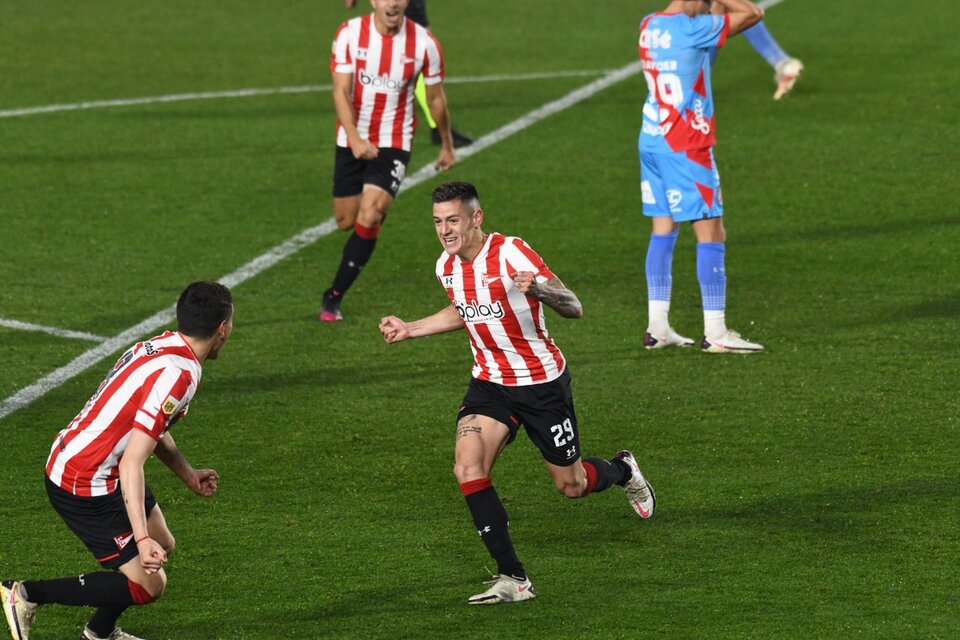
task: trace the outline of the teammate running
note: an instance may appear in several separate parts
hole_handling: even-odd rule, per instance
[[[161,597],[168,581],[163,566],[176,545],[160,508],[144,479],[144,463],[153,453],[195,493],[209,498],[217,491],[218,473],[211,469],[194,469],[180,452],[169,430],[186,413],[199,383],[203,363],[217,358],[233,327],[232,295],[225,285],[209,282],[195,282],[182,291],[177,304],[177,330],[134,345],[121,357],[74,420],[56,436],[46,466],[45,489],[55,510],[107,571],[41,581],[1,581],[0,598],[13,640],[28,640],[35,613],[42,604],[97,607],[80,636],[81,640],[140,640],[116,627],[116,621],[128,606],[147,604]]]
[[[467,603],[481,605],[534,599],[534,588],[514,548],[508,529],[508,515],[490,480],[494,463],[506,445],[513,441],[521,425],[540,451],[557,490],[570,498],[581,498],[616,484],[624,489],[635,512],[644,519],[653,516],[656,498],[630,451],[620,451],[613,459],[581,458],[579,433],[566,359],[545,330],[544,304],[566,318],[580,318],[583,310],[577,296],[556,277],[539,256],[522,239],[482,231],[483,214],[475,187],[467,182],[450,182],[439,186],[432,192],[434,225],[444,250],[437,262],[436,275],[452,303],[434,315],[408,323],[392,315],[382,319],[380,329],[387,344],[465,328],[475,357],[471,380],[457,419],[454,473],[478,532],[499,569],[490,588],[469,598]]]
[[[336,34],[332,52],[333,98],[338,120],[333,188],[334,216],[340,230],[354,229],[344,247],[340,264],[331,286],[323,293],[319,321],[333,323],[342,319],[341,301],[372,255],[388,209],[398,192],[410,159],[415,125],[414,108],[414,86],[420,74],[425,82],[428,103],[441,135],[442,143],[435,165],[440,170],[447,170],[456,163],[443,84],[443,62],[439,43],[428,30],[403,15],[409,0],[371,0],[373,13],[344,22]]]

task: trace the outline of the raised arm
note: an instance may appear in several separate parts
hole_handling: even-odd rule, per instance
[[[761,21],[764,15],[764,10],[748,0],[714,0],[713,13],[727,13],[729,20],[729,25],[728,36],[733,36],[751,27]]]
[[[538,300],[551,308],[561,316],[567,318],[577,319],[583,316],[582,305],[574,292],[568,289],[556,276],[542,283],[538,283],[534,273],[519,271],[511,276],[516,286],[521,292]]]
[[[432,315],[409,323],[403,321],[395,316],[387,316],[382,319],[379,326],[381,332],[386,342],[391,343],[399,342],[408,339],[422,337],[461,329],[465,326],[457,311],[453,306],[449,306]]]

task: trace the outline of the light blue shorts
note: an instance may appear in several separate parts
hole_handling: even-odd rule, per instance
[[[692,221],[723,216],[722,198],[719,175],[717,170],[712,148],[699,149],[669,153],[640,153],[642,205],[643,214],[648,217],[669,216],[676,222]]]

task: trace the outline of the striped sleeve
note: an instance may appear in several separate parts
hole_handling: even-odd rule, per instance
[[[542,259],[525,241],[519,238],[511,238],[509,243],[510,251],[506,258],[508,266],[508,272],[511,273],[518,271],[529,271],[534,273],[538,282],[542,283],[555,277],[555,275],[549,268]]]
[[[354,60],[350,45],[350,34],[349,23],[346,22],[341,24],[335,36],[332,46],[330,68],[331,72],[350,74],[354,73]]]
[[[445,72],[444,67],[442,49],[439,42],[431,32],[427,31],[426,34],[423,67],[422,72],[425,84],[430,85],[437,84],[443,81]]]
[[[171,421],[185,413],[195,388],[190,372],[175,366],[167,366],[145,381],[140,403],[134,419],[134,424],[155,439],[159,439]]]

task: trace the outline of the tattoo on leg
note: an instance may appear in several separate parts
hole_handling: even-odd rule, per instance
[[[471,433],[481,433],[481,428],[477,426],[464,424],[465,425],[459,425],[457,431],[457,440]]]

